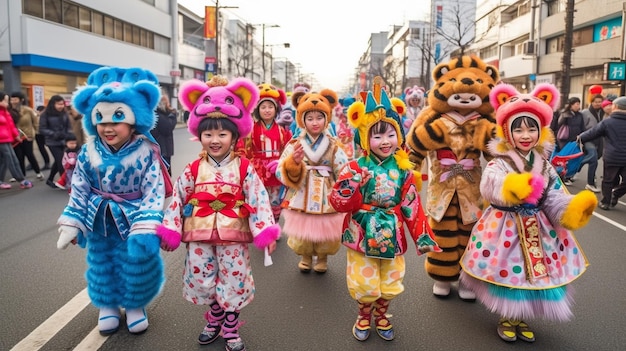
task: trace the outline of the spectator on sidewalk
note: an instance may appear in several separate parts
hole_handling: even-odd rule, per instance
[[[569,130],[568,134],[562,138],[558,138],[558,131],[557,134],[557,139],[558,148],[561,149],[569,142],[577,140],[578,135],[584,131],[585,131],[585,126],[584,119],[580,111],[580,106],[581,102],[579,98],[575,97],[571,97],[558,117],[558,126],[557,130],[561,128],[564,125],[568,126]],[[573,179],[569,178],[564,180],[565,185],[570,185],[573,183]]]
[[[599,207],[604,210],[608,210],[616,205],[620,197],[626,194],[626,183],[623,182],[626,177],[626,138],[623,137],[626,135],[626,97],[619,97],[613,101],[613,111],[610,116],[610,118],[606,118],[591,129],[586,131],[579,136],[578,140],[583,143],[591,141],[601,137],[605,137],[603,155],[603,167],[602,198],[600,202]]]
[[[40,133],[39,129],[40,121],[40,117],[44,110],[46,106],[40,105],[36,107],[37,117],[37,121],[35,127],[35,140],[39,151],[42,156],[44,162],[44,166],[40,170],[50,170],[50,156],[47,149],[45,145],[45,136]]]
[[[11,174],[16,180],[20,182],[20,188],[25,189],[32,188],[32,183],[25,178],[24,174],[20,170],[18,161],[13,149],[12,144],[19,139],[19,134],[18,130],[15,126],[13,119],[9,111],[9,95],[0,91],[0,189],[6,190],[11,189],[12,185],[3,181],[8,167]]]
[[[57,173],[61,176],[64,171],[62,166],[62,162],[65,146],[65,137],[72,131],[69,117],[66,111],[66,105],[63,97],[59,95],[53,95],[48,102],[45,110],[40,117],[40,133],[45,136],[45,141],[53,156],[54,162],[51,168],[46,184],[51,187],[56,189],[57,187],[54,183],[54,179]]]
[[[604,116],[607,117],[612,113],[613,107],[613,103],[611,100],[607,99],[602,102],[601,106],[604,112]]]
[[[154,127],[150,132],[159,145],[161,151],[161,155],[168,167],[167,170],[171,177],[171,158],[174,154],[174,143],[173,132],[177,123],[176,110],[172,109],[169,102],[169,97],[166,95],[162,95],[161,99],[157,107],[156,112],[158,118]]]
[[[35,111],[26,105],[26,100],[24,94],[21,92],[13,92],[10,97],[10,108],[16,112],[18,116],[18,119],[16,127],[22,132],[25,137],[20,143],[14,146],[14,150],[20,166],[21,171],[25,175],[26,173],[25,158],[27,158],[32,168],[36,175],[37,179],[43,180],[44,178],[33,152],[33,142],[35,139],[35,127],[38,123],[38,117]]]
[[[598,164],[598,159],[602,156],[603,142],[603,138],[598,138],[593,141],[587,142],[583,145],[584,154],[581,166],[586,164],[588,165],[587,174],[587,183],[585,188],[595,193],[599,193],[600,189],[596,187],[596,183],[595,181]],[[602,95],[598,94],[593,96],[590,107],[582,111],[583,118],[585,123],[585,130],[590,130],[602,120],[604,116],[604,112],[601,105],[604,99]]]

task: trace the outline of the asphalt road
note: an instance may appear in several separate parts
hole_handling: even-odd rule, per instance
[[[496,335],[497,317],[478,303],[461,302],[454,293],[449,299],[439,299],[432,296],[432,282],[423,271],[424,258],[411,251],[407,256],[407,270],[404,293],[391,303],[390,310],[397,338],[388,343],[373,333],[366,342],[357,342],[350,333],[357,311],[356,303],[348,296],[345,280],[345,248],[329,259],[329,271],[325,275],[300,273],[297,268],[298,257],[287,247],[286,240],[281,240],[273,256],[274,266],[263,267],[263,253],[252,248],[253,272],[257,290],[254,302],[242,311],[241,318],[245,323],[240,330],[249,350],[507,350],[623,350],[626,345],[626,334],[621,327],[626,325],[626,278],[621,270],[626,246],[626,202],[611,211],[597,210],[587,227],[577,232],[577,237],[591,263],[588,272],[572,285],[576,288],[575,320],[567,323],[531,322],[536,332],[537,342],[530,344],[519,341],[508,345]],[[28,172],[36,187],[28,190],[13,189],[0,191],[0,350],[224,350],[224,342],[220,339],[208,346],[197,345],[196,338],[204,326],[203,313],[206,307],[192,305],[182,298],[181,277],[185,252],[183,248],[171,253],[163,253],[167,280],[161,294],[148,308],[150,326],[147,332],[138,336],[129,334],[125,328],[107,338],[99,336],[96,329],[98,312],[84,297],[84,251],[74,246],[62,251],[56,249],[56,220],[67,200],[67,194],[60,190],[55,190],[34,179],[34,173]],[[198,143],[190,141],[186,129],[176,129],[176,154],[173,159],[173,174],[178,175],[186,163],[194,159],[200,149]],[[577,192],[584,187],[584,169],[570,191]]]

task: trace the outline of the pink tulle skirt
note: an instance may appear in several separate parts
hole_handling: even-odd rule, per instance
[[[281,231],[288,236],[303,240],[314,242],[323,242],[340,240],[342,235],[342,229],[345,213],[337,213],[316,215],[287,209],[283,209],[282,213],[284,220],[284,224]]]

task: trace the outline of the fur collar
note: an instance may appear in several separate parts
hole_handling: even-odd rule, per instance
[[[300,140],[303,147],[303,150],[307,158],[313,163],[318,163],[327,150],[330,144],[330,140],[328,136],[324,133],[323,133],[318,137],[323,138],[318,142],[320,143],[316,150],[314,151],[304,137]]]

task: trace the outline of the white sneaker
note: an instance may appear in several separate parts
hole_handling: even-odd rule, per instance
[[[44,175],[41,173],[37,173],[36,176],[38,180],[43,181],[44,179]]]
[[[464,284],[459,283],[458,292],[459,298],[464,301],[471,302],[475,301],[476,299],[476,295],[473,291],[466,287],[462,285]]]
[[[15,178],[11,178],[10,177],[9,182],[16,182],[16,179]]]
[[[451,284],[450,282],[446,282],[436,281],[433,286],[433,294],[436,296],[441,297],[445,297],[449,295],[450,293]]]
[[[598,193],[602,191],[594,185],[588,184],[585,187],[585,189],[589,190],[595,193]]]

